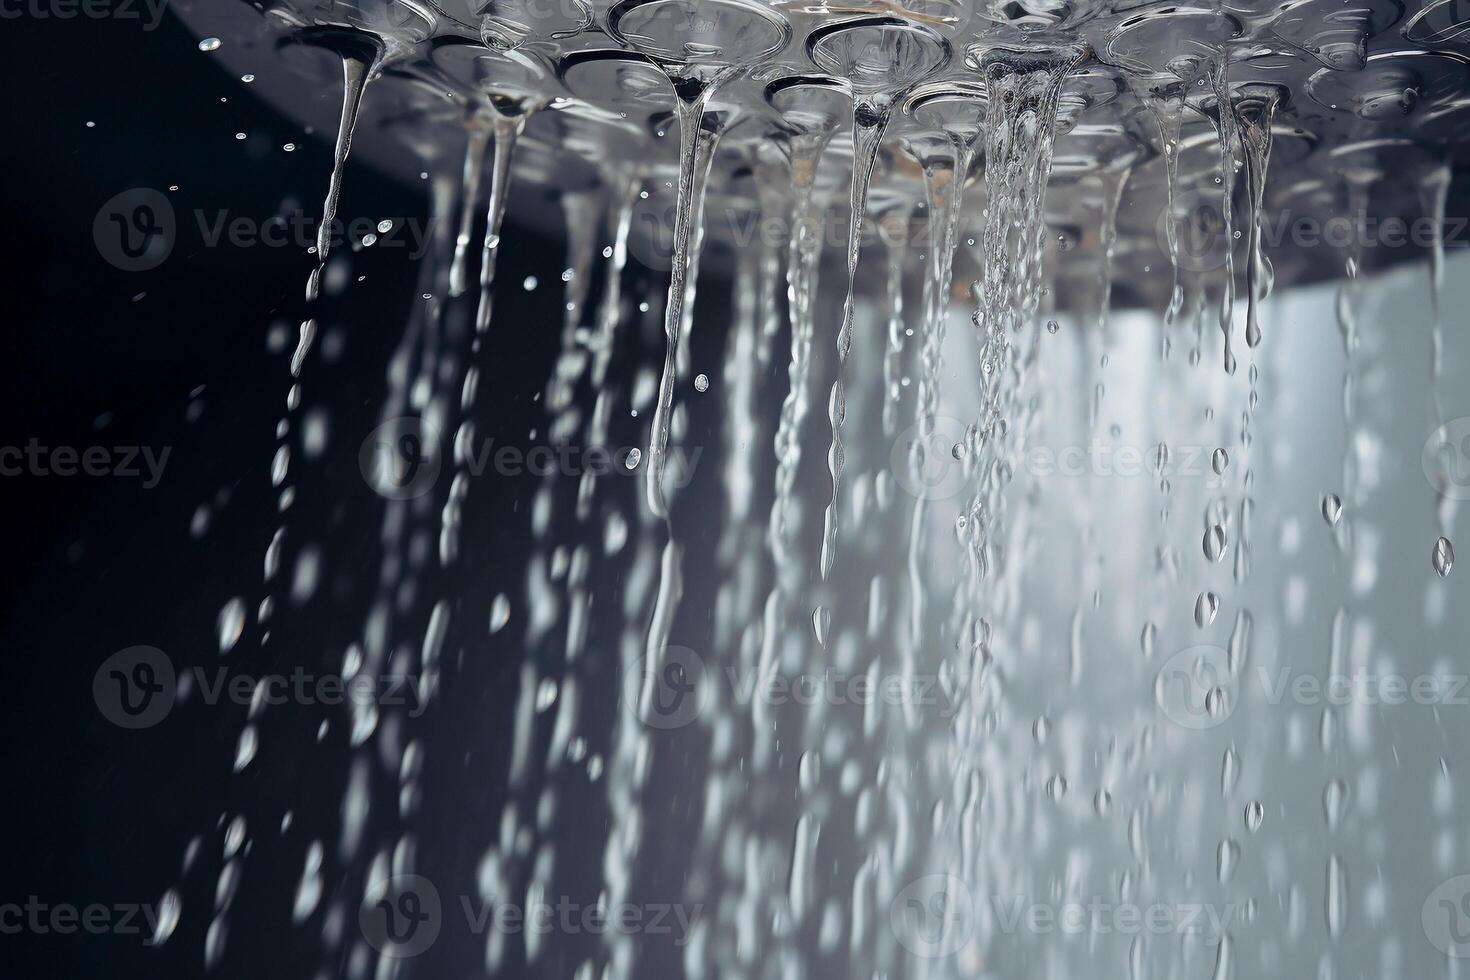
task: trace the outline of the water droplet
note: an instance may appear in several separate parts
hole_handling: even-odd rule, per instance
[[[1218,475],[1222,475],[1228,466],[1229,458],[1227,451],[1222,448],[1216,448],[1212,455],[1212,465],[1214,472]]]
[[[1339,496],[1334,493],[1329,493],[1322,498],[1321,511],[1324,518],[1330,527],[1335,527],[1338,523],[1341,515],[1342,505]]]
[[[1049,334],[1056,334],[1059,329],[1059,321],[1052,319],[1046,323],[1046,328]]]
[[[1441,535],[1435,543],[1432,554],[1433,567],[1441,578],[1446,577],[1452,569],[1454,560],[1454,550],[1450,541]]]
[[[492,602],[489,625],[489,631],[492,635],[499,632],[508,622],[511,614],[511,605],[507,596],[503,593],[496,595]]]
[[[1227,883],[1233,878],[1240,854],[1240,848],[1238,843],[1232,839],[1221,840],[1217,850],[1217,877],[1220,882]]]
[[[625,467],[630,470],[636,469],[640,462],[642,455],[640,449],[634,447],[629,450],[625,462]]]
[[[1245,807],[1244,820],[1246,828],[1253,833],[1259,829],[1263,821],[1264,815],[1263,805],[1258,801],[1252,801]]]
[[[538,277],[531,275],[523,279],[523,289],[527,291],[532,291],[536,289],[539,283]]]
[[[258,731],[255,725],[247,724],[241,731],[237,744],[237,749],[232,771],[238,773],[244,770],[256,756],[258,748]]]
[[[1203,628],[1213,623],[1218,612],[1219,606],[1219,597],[1212,592],[1204,592],[1199,595],[1195,604],[1194,617],[1198,627]]]
[[[176,889],[170,888],[164,892],[158,902],[157,917],[150,945],[157,947],[163,945],[170,937],[179,923],[181,911],[181,899]]]
[[[702,393],[708,390],[710,382],[708,376],[703,373],[699,373],[694,380],[694,386],[697,391]]]
[[[224,654],[230,652],[242,635],[246,617],[246,606],[242,597],[233,597],[221,609],[217,618],[217,631],[219,643],[219,653]]]
[[[1064,776],[1060,774],[1055,774],[1048,781],[1046,788],[1047,793],[1050,799],[1054,802],[1059,802],[1066,796],[1068,789],[1068,783]]]
[[[222,44],[221,40],[216,37],[206,37],[198,42],[198,49],[202,52],[211,52],[220,48]]]
[[[1345,782],[1340,778],[1334,778],[1328,782],[1324,789],[1323,798],[1324,816],[1329,830],[1336,830],[1341,821],[1344,812],[1347,796],[1347,788]]]
[[[813,626],[815,635],[819,644],[826,646],[831,616],[830,610],[823,606],[817,606],[813,612]]]
[[[1223,557],[1226,541],[1224,529],[1218,524],[1214,524],[1206,530],[1203,540],[1203,548],[1206,558],[1212,562],[1217,562]]]

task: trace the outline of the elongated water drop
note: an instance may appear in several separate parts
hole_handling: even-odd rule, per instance
[[[1342,511],[1342,505],[1340,497],[1334,493],[1328,493],[1322,498],[1321,507],[1321,513],[1329,527],[1335,527],[1340,519]]]
[[[1435,570],[1441,578],[1446,577],[1452,569],[1454,560],[1454,550],[1450,541],[1446,537],[1440,536],[1435,544],[1432,553],[1432,562]]]
[[[1250,832],[1254,833],[1261,827],[1264,817],[1264,807],[1259,801],[1252,801],[1245,807],[1244,819],[1245,825]]]
[[[1218,523],[1209,527],[1205,532],[1203,542],[1203,548],[1206,558],[1212,562],[1217,562],[1223,557],[1226,541],[1225,531]]]
[[[1197,627],[1203,628],[1213,623],[1218,612],[1219,606],[1219,598],[1214,592],[1203,592],[1197,598],[1194,610],[1194,617]]]
[[[1261,343],[1258,306],[1270,289],[1270,267],[1263,250],[1263,212],[1267,173],[1272,145],[1272,126],[1280,94],[1274,89],[1263,95],[1249,94],[1236,100],[1229,109],[1235,116],[1243,150],[1247,183],[1249,236],[1247,274],[1247,311],[1246,342],[1252,349]]]

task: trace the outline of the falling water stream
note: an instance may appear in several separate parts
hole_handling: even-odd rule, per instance
[[[416,300],[387,366],[370,486],[384,498],[362,620],[332,657],[343,675],[414,674],[424,717],[381,704],[346,706],[341,799],[243,804],[220,814],[218,877],[197,888],[200,831],[166,897],[157,943],[202,915],[205,969],[219,968],[256,840],[302,841],[288,905],[296,928],[313,931],[320,975],[764,978],[1066,976],[1355,976],[1354,959],[1380,947],[1384,975],[1456,975],[1443,958],[1384,939],[1401,902],[1415,922],[1423,896],[1385,870],[1398,860],[1449,882],[1470,848],[1451,818],[1451,750],[1466,733],[1446,704],[1404,718],[1357,703],[1290,703],[1273,671],[1441,670],[1452,660],[1455,411],[1452,254],[1442,234],[1457,172],[1439,156],[1427,171],[1422,208],[1434,225],[1424,337],[1384,340],[1369,285],[1391,282],[1355,237],[1334,259],[1336,285],[1293,282],[1294,255],[1269,234],[1282,173],[1305,138],[1280,124],[1302,95],[1256,81],[1262,53],[1234,43],[1242,17],[1202,9],[1212,31],[1184,57],[1149,62],[1045,31],[1007,33],[961,49],[945,13],[862,9],[813,30],[796,60],[784,12],[739,0],[624,0],[608,14],[578,3],[546,22],[525,2],[491,2],[474,98],[451,104],[462,151],[427,170],[437,230],[413,284]],[[557,289],[554,357],[534,389],[532,444],[605,450],[606,467],[552,468],[512,493],[470,493],[503,404],[496,378],[528,326],[504,311],[542,289]],[[340,48],[344,86],[339,129],[270,482],[288,511],[302,372],[318,332],[331,236],[363,93],[384,69],[380,46]],[[588,160],[549,200],[565,229],[561,267],[513,283],[495,272],[521,232],[519,193],[555,127],[584,127],[636,152]],[[676,938],[646,928],[465,928],[460,909],[556,906],[598,911],[665,909]],[[1423,474],[1436,494],[1433,527],[1399,521],[1386,506],[1407,465],[1388,453],[1392,426],[1424,443]],[[1365,215],[1386,173],[1364,162],[1291,191]],[[1400,840],[1380,812],[1420,788],[1436,801],[1431,843]],[[1218,211],[1217,265],[1184,246],[1179,210],[1202,198]],[[587,39],[583,65],[613,65],[586,96],[547,51],[568,38]],[[254,704],[231,751],[241,780],[274,733]],[[1070,83],[1079,105],[1131,99],[1119,124],[1080,123],[1059,108]],[[250,607],[231,598],[216,621],[220,655],[238,657]],[[1429,416],[1410,427],[1384,406],[1425,385],[1419,339],[1428,346]],[[1246,230],[1243,371],[1234,351],[1236,227]],[[270,541],[257,623],[267,624],[284,556],[284,522]],[[446,484],[403,493],[413,469],[449,450]],[[401,929],[432,893],[435,942]],[[1423,657],[1384,638],[1424,618]],[[1164,908],[1168,928],[1130,930],[1119,915]],[[525,532],[524,559],[507,560],[495,521]],[[756,210],[758,239],[729,244],[738,210]],[[1383,748],[1411,727],[1432,757]],[[1089,201],[1086,218],[1056,204],[1069,186]],[[1318,38],[1314,71],[1345,50]],[[648,235],[647,201],[669,206]],[[1411,354],[1421,377],[1392,374]],[[1189,358],[1169,353],[1193,329]],[[1271,28],[1295,45],[1294,20]],[[827,390],[826,425],[810,407]]]

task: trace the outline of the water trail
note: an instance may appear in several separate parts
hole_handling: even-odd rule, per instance
[[[318,331],[316,305],[320,297],[322,279],[329,259],[333,232],[352,139],[366,86],[376,70],[382,56],[382,46],[368,35],[353,36],[337,44],[343,75],[343,95],[337,135],[334,143],[331,173],[315,240],[316,263],[307,280],[305,294],[308,316],[301,324],[297,346],[291,358],[290,369],[293,382],[287,398],[287,413],[294,413],[301,404],[301,387],[297,382]],[[283,487],[288,474],[290,455],[287,425],[280,426],[281,437],[272,469],[272,484],[282,488],[282,510],[290,503],[290,487]]]
[[[1352,170],[1341,175],[1347,210],[1354,223],[1355,231],[1344,262],[1344,277],[1338,288],[1335,307],[1345,355],[1342,389],[1342,413],[1345,436],[1343,453],[1341,499],[1347,504],[1347,519],[1337,525],[1334,536],[1340,548],[1351,542],[1353,526],[1362,501],[1358,495],[1359,450],[1358,431],[1360,423],[1356,402],[1361,366],[1358,354],[1360,343],[1357,309],[1359,299],[1362,252],[1370,189],[1376,178],[1375,173]]]
[[[475,424],[471,416],[478,397],[484,361],[487,357],[487,336],[493,313],[493,291],[501,228],[508,200],[512,166],[517,140],[529,118],[543,103],[524,97],[508,97],[491,94],[489,100],[494,147],[491,184],[484,239],[482,243],[479,282],[480,289],[474,324],[474,338],[471,345],[471,362],[465,373],[460,395],[460,421],[454,436],[455,471],[442,514],[439,553],[441,564],[447,566],[454,563],[459,555],[463,510],[469,491],[469,464],[474,455]]]
[[[1451,180],[1451,170],[1448,163],[1440,162],[1420,181],[1419,194],[1424,215],[1431,220],[1432,241],[1429,259],[1430,310],[1431,318],[1431,351],[1430,378],[1434,417],[1437,426],[1441,416],[1438,400],[1439,394],[1437,388],[1441,376],[1443,349],[1441,298],[1443,289],[1445,250],[1443,234],[1447,201]]]
[[[984,65],[987,92],[985,200],[982,229],[982,277],[975,287],[977,307],[973,318],[981,351],[980,361],[982,406],[965,458],[968,471],[982,474],[981,446],[995,444],[989,437],[993,426],[1002,420],[1002,401],[1007,392],[1005,382],[1012,358],[1011,335],[1021,330],[1040,299],[1040,257],[1045,229],[1043,218],[1045,188],[1049,177],[1057,104],[1062,82],[1080,56],[1080,52],[1039,50],[1023,53],[1000,49],[990,52]],[[983,524],[979,491],[961,520],[962,536],[971,548],[966,562],[978,561]]]
[[[900,208],[887,215],[882,222],[885,240],[888,246],[888,263],[886,287],[888,316],[883,365],[882,430],[885,436],[891,438],[897,431],[901,386],[900,378],[903,368],[903,355],[905,347],[905,336],[903,280],[907,255],[908,208]]]
[[[475,114],[466,125],[468,136],[463,167],[461,198],[463,204],[450,273],[450,296],[455,297],[462,295],[467,288],[469,252],[472,238],[485,155],[488,149],[493,128],[483,114]]]
[[[691,241],[702,223],[705,189],[722,125],[720,114],[705,111],[721,80],[703,81],[692,75],[671,76],[676,96],[676,113],[680,130],[679,169],[673,243],[673,265],[665,313],[666,354],[658,388],[646,479],[646,494],[649,507],[656,516],[668,520],[668,510],[663,485],[678,353],[685,319],[683,310],[688,299],[686,281],[690,273]]]
[[[1445,215],[1452,174],[1449,164],[1440,159],[1420,182],[1419,195],[1424,216],[1430,220],[1432,237],[1428,266],[1430,314],[1430,334],[1429,409],[1431,427],[1441,435],[1435,458],[1440,461],[1439,485],[1448,486],[1447,461],[1451,452],[1444,433],[1441,382],[1444,340],[1443,335],[1442,299],[1445,254],[1444,233]],[[1433,495],[1437,530],[1442,534],[1446,533],[1455,507],[1453,496],[1435,489]]]
[[[937,462],[929,457],[931,453],[947,453],[950,449],[937,443],[935,432],[953,266],[959,216],[963,201],[963,178],[958,157],[948,166],[927,166],[924,171],[929,241],[933,244],[929,273],[925,283],[920,366],[915,412],[915,436],[908,462],[912,487],[926,487],[926,468]],[[909,582],[909,619],[908,642],[916,649],[922,638],[925,609],[923,542],[928,498],[918,492],[911,515],[907,547]],[[966,170],[973,155],[973,145],[969,154],[961,154]],[[941,455],[937,461],[942,468],[950,465]]]
[[[1028,356],[1018,358],[1010,338],[1021,331],[1036,308],[1041,292],[1045,193],[1050,173],[1058,101],[1063,81],[1083,54],[1077,49],[1030,49],[1023,52],[999,47],[987,53],[981,65],[986,85],[985,156],[985,211],[982,217],[982,279],[974,285],[977,304],[974,319],[980,354],[981,405],[977,422],[967,431],[963,470],[973,489],[965,510],[956,519],[957,536],[964,553],[952,604],[954,654],[942,667],[955,678],[958,706],[950,729],[945,800],[949,811],[942,825],[936,823],[934,852],[941,865],[959,866],[961,879],[974,883],[984,879],[976,860],[982,848],[995,848],[1004,828],[982,835],[978,813],[984,777],[981,725],[989,706],[985,695],[993,634],[986,615],[996,610],[996,598],[981,595],[990,521],[997,521],[1009,467],[1004,458],[1008,416],[1020,424],[1019,402],[1026,368],[1035,355],[1034,343]]]
[[[881,143],[891,112],[891,103],[880,103],[870,98],[856,97],[853,111],[853,165],[849,204],[849,226],[846,255],[848,280],[842,322],[837,338],[837,374],[830,391],[828,416],[832,431],[832,440],[828,455],[832,492],[825,514],[820,563],[821,579],[826,582],[836,555],[839,493],[844,462],[844,450],[841,436],[846,410],[845,375],[856,307],[856,277],[861,248],[861,238],[869,185]],[[820,605],[815,611],[814,620],[819,642],[826,644],[826,625],[831,611]]]
[[[596,235],[600,227],[598,217],[602,195],[599,189],[563,193],[561,202],[567,231],[567,267],[562,273],[566,285],[563,315],[562,347],[569,350],[575,343],[577,331],[582,325],[583,313],[590,286],[590,275],[596,249]]]
[[[1230,108],[1235,117],[1243,150],[1248,190],[1248,206],[1249,240],[1247,274],[1248,306],[1246,340],[1249,347],[1257,347],[1261,341],[1258,306],[1269,294],[1271,270],[1263,248],[1263,220],[1264,198],[1272,141],[1272,126],[1280,95],[1275,89],[1263,96],[1245,96],[1236,100]]]
[[[493,310],[493,288],[501,238],[500,233],[509,197],[512,164],[518,139],[529,119],[539,106],[523,100],[492,98],[494,111],[492,125],[494,145],[490,199],[487,209],[487,228],[482,244],[479,284],[480,294],[475,321],[476,335],[484,335],[490,326]]]
[[[1227,373],[1234,374],[1236,362],[1231,347],[1235,297],[1234,235],[1234,200],[1239,138],[1235,115],[1230,107],[1232,103],[1228,78],[1228,52],[1222,50],[1210,67],[1210,82],[1217,102],[1210,117],[1216,126],[1219,140],[1222,195],[1221,213],[1223,225],[1224,263],[1219,323],[1223,338],[1223,364]]]
[[[801,457],[800,433],[810,405],[811,348],[815,330],[814,303],[823,241],[820,206],[813,200],[817,169],[827,139],[792,144],[792,165],[793,197],[787,265],[788,316],[790,323],[790,350],[788,362],[788,387],[780,409],[774,443],[777,465],[774,483],[775,492],[767,528],[775,571],[780,576],[796,582],[798,564],[794,559],[794,534],[799,526],[795,488]]]
[[[1165,223],[1167,248],[1172,271],[1172,286],[1164,315],[1165,337],[1183,308],[1184,296],[1180,275],[1178,230],[1175,209],[1178,180],[1179,137],[1182,123],[1184,100],[1183,86],[1176,83],[1161,89],[1154,89],[1140,94],[1140,99],[1151,115],[1159,132],[1160,148],[1165,164],[1167,219]]]
[[[1132,171],[1131,164],[1112,171],[1105,171],[1101,176],[1103,183],[1103,208],[1099,234],[1103,257],[1100,288],[1099,319],[1100,330],[1106,338],[1108,331],[1113,281],[1114,257],[1118,238],[1117,231],[1117,217],[1120,205]]]
[[[603,387],[612,355],[617,327],[622,315],[623,275],[627,264],[629,236],[641,181],[634,177],[619,173],[610,173],[604,178],[613,198],[615,210],[612,221],[614,239],[607,267],[606,277],[597,320],[598,325],[593,357],[592,378],[594,386],[599,390]]]

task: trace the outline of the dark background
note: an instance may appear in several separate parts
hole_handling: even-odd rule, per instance
[[[310,258],[301,248],[206,246],[194,226],[194,208],[260,219],[299,208],[316,218],[330,165],[326,140],[304,135],[197,48],[196,41],[170,15],[152,32],[137,21],[24,16],[0,20],[7,86],[0,104],[0,166],[6,355],[1,362],[2,445],[170,447],[161,484],[145,490],[140,478],[30,475],[0,477],[5,548],[0,626],[4,642],[5,841],[0,858],[0,903],[153,903],[177,881],[185,842],[216,827],[230,797],[230,763],[241,718],[225,714],[128,733],[106,722],[92,699],[92,674],[111,653],[140,643],[166,650],[177,665],[212,662],[215,614],[231,595],[258,596],[263,552],[276,521],[269,472]],[[333,410],[336,469],[350,473],[360,435],[351,426],[371,420],[385,388],[383,369],[413,302],[418,268],[403,250],[366,250],[352,258],[352,273],[368,278],[326,304],[318,353],[330,333],[341,354],[304,372],[308,400],[327,398]],[[7,976],[197,976],[218,849],[215,833],[205,833],[204,862],[177,934],[161,951],[146,947],[143,935],[0,934]],[[556,341],[560,292],[546,271],[561,268],[561,246],[522,232],[501,257],[501,281],[518,286],[497,314],[549,326],[526,334],[496,362],[497,426],[531,426]],[[176,245],[158,269],[125,273],[104,260],[93,238],[93,220],[109,197],[138,186],[167,192],[178,216]],[[356,159],[348,169],[341,216],[428,218],[424,190],[387,180]],[[304,486],[295,520],[350,527],[363,502],[359,477],[354,498],[338,506]],[[236,920],[224,975],[252,976],[256,952],[283,940]],[[190,521],[201,504],[212,512],[207,534],[191,537]],[[285,350],[270,350],[271,326],[290,331]],[[518,285],[533,270],[547,285],[527,294]],[[524,530],[512,522],[502,530],[509,547]],[[530,486],[512,483],[494,494],[525,495]],[[363,521],[363,549],[378,525]],[[352,532],[337,541],[352,556]]]

